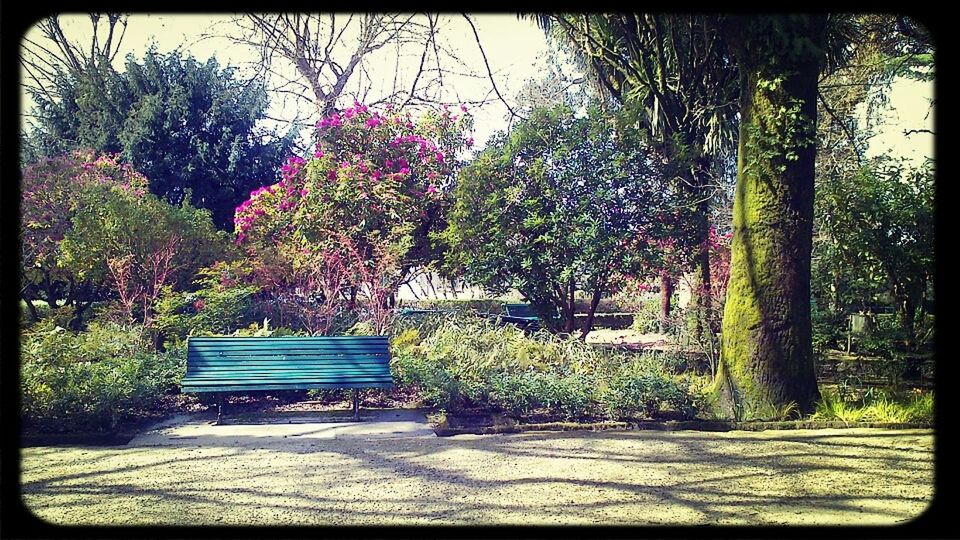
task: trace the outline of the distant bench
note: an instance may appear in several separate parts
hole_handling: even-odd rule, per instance
[[[507,316],[520,319],[527,319],[531,321],[540,321],[539,317],[533,310],[531,305],[526,303],[508,303],[504,305]]]
[[[359,402],[356,388],[391,388],[393,383],[389,365],[390,360],[388,338],[384,336],[326,336],[321,337],[196,337],[188,339],[187,373],[181,383],[182,393],[215,393],[219,397],[217,424],[222,423],[223,397],[228,394],[276,390],[298,390],[332,388],[353,388],[353,411],[355,420],[359,420]]]

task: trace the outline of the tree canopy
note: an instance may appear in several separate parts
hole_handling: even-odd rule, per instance
[[[53,81],[58,90],[56,99],[43,92],[34,93],[37,109],[34,128],[27,141],[35,154],[50,156],[79,148],[91,148],[98,152],[120,153],[124,159],[149,178],[151,192],[174,204],[183,204],[187,188],[193,192],[193,204],[211,211],[218,228],[229,228],[233,209],[251,190],[264,184],[274,177],[289,149],[295,132],[288,132],[284,138],[261,127],[268,102],[262,81],[237,79],[234,68],[222,68],[214,58],[203,63],[177,52],[162,54],[151,48],[140,62],[128,55],[124,73],[116,73],[108,66],[99,65],[80,71],[58,73]]]
[[[638,134],[613,130],[613,121],[593,106],[585,117],[578,117],[567,106],[561,105],[533,110],[530,118],[517,124],[511,132],[495,137],[477,159],[462,171],[454,194],[454,203],[444,237],[449,245],[448,269],[499,294],[513,288],[521,293],[553,330],[571,332],[574,328],[574,297],[577,290],[591,293],[593,310],[617,275],[647,273],[654,268],[655,246],[664,231],[666,190],[659,187],[661,158],[641,143]],[[589,321],[583,329],[584,336],[589,330]]]

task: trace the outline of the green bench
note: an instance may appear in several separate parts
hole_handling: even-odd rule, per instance
[[[507,303],[505,305],[506,315],[512,318],[526,319],[533,321],[539,321],[539,317],[532,309],[532,305],[525,303]]]
[[[188,339],[187,372],[181,383],[182,393],[215,393],[218,398],[218,411],[217,424],[222,423],[223,397],[227,394],[277,390],[299,390],[333,388],[353,388],[353,411],[355,420],[359,420],[359,404],[357,388],[389,388],[393,386],[389,363],[390,359],[388,338],[384,336],[327,336],[323,337],[194,337]]]

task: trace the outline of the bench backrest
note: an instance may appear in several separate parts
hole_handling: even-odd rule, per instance
[[[297,390],[323,388],[387,388],[393,385],[389,365],[388,337],[382,336],[325,336],[320,337],[195,337],[188,340],[187,372],[181,384],[183,392],[240,392],[248,390]]]
[[[521,303],[509,303],[504,305],[508,316],[514,317],[537,318],[537,314],[532,309],[531,304]]]

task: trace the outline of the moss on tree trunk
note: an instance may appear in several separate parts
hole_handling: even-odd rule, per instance
[[[812,354],[810,308],[810,277],[814,184],[816,96],[818,76],[823,55],[825,16],[754,16],[728,20],[727,34],[736,53],[742,79],[741,114],[737,182],[734,201],[731,272],[724,312],[720,365],[712,391],[720,411],[736,419],[774,418],[793,402],[800,411],[810,412],[819,398]]]

